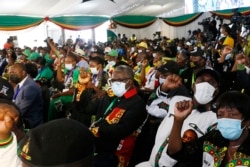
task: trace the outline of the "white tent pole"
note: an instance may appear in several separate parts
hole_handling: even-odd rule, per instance
[[[95,29],[93,28],[91,29],[92,33],[92,41],[96,42],[95,39],[96,41],[95,34]]]
[[[61,28],[61,33],[63,44],[64,46],[65,42],[65,29]]]

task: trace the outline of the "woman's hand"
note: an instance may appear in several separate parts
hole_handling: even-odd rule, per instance
[[[18,111],[14,108],[15,107],[7,104],[3,104],[5,105],[1,105],[0,110],[0,140],[2,140],[6,139],[10,136],[13,126],[17,123],[19,115]]]

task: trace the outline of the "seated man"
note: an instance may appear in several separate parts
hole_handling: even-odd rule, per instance
[[[24,64],[18,63],[13,64],[15,65],[10,66],[9,73],[9,80],[16,85],[14,93],[13,100],[15,103],[19,108],[21,112],[21,115],[25,125],[25,128],[33,128],[43,123],[43,104],[42,91],[28,73],[28,70]]]
[[[143,133],[144,137],[140,136],[134,152],[133,157],[134,162],[130,162],[135,164],[149,158],[152,148],[155,142],[155,136],[158,128],[161,122],[168,113],[169,109],[170,101],[177,98],[189,97],[189,93],[185,87],[182,83],[182,80],[179,75],[179,69],[178,64],[174,61],[170,60],[165,64],[163,65],[157,70],[159,74],[160,80],[160,85],[155,91],[151,93],[148,99],[146,108],[149,115],[148,120]],[[143,148],[143,154],[141,151]],[[147,148],[144,146],[147,145]]]
[[[94,161],[94,166],[97,167],[102,166],[107,167],[127,166],[131,155],[133,150],[134,145],[136,138],[142,127],[146,118],[147,114],[145,110],[145,104],[138,94],[133,82],[133,72],[131,67],[123,65],[121,65],[116,67],[112,75],[111,83],[111,87],[116,98],[107,106],[105,110],[98,114],[97,121],[93,123],[90,129],[95,136],[96,154]]]
[[[195,83],[193,87],[194,95],[192,101],[194,105],[191,113],[184,122],[183,126],[181,130],[181,137],[186,130],[191,128],[193,130],[197,133],[198,138],[206,134],[209,130],[217,121],[216,113],[213,110],[213,99],[218,95],[220,79],[218,73],[213,70],[209,69],[203,69],[197,73]],[[169,166],[173,166],[177,163],[174,161],[167,155],[166,151],[168,147],[168,141],[170,133],[172,129],[174,118],[174,109],[176,102],[183,101],[191,100],[191,98],[186,97],[182,96],[175,96],[169,103],[169,108],[167,116],[165,116],[158,129],[155,139],[155,143],[151,153],[149,161],[138,164],[136,167],[150,167],[157,166],[155,167]]]

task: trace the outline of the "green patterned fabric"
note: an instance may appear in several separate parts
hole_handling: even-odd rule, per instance
[[[146,27],[154,23],[157,19],[158,18],[154,16],[150,16],[134,15],[127,15],[123,16],[119,16],[111,18],[114,22],[120,25],[130,28],[141,28]]]
[[[61,17],[55,17],[49,18],[49,22],[50,21],[61,27],[65,29],[74,30],[81,30],[94,28],[100,25],[109,20],[109,18],[108,17],[96,16],[63,16]]]

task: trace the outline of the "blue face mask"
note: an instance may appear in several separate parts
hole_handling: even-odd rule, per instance
[[[222,119],[218,119],[217,129],[220,131],[223,137],[229,140],[234,140],[238,139],[241,135],[243,131],[244,127],[242,130],[241,125],[241,123],[242,121],[238,119],[220,118]]]
[[[122,95],[127,91],[126,88],[126,83],[122,82],[113,82],[111,85],[112,90],[114,94],[118,97],[124,96]]]
[[[39,74],[40,72],[41,74],[42,68],[41,67],[37,69]]]
[[[162,84],[165,82],[166,78],[161,78],[160,76],[159,81],[159,83]]]

